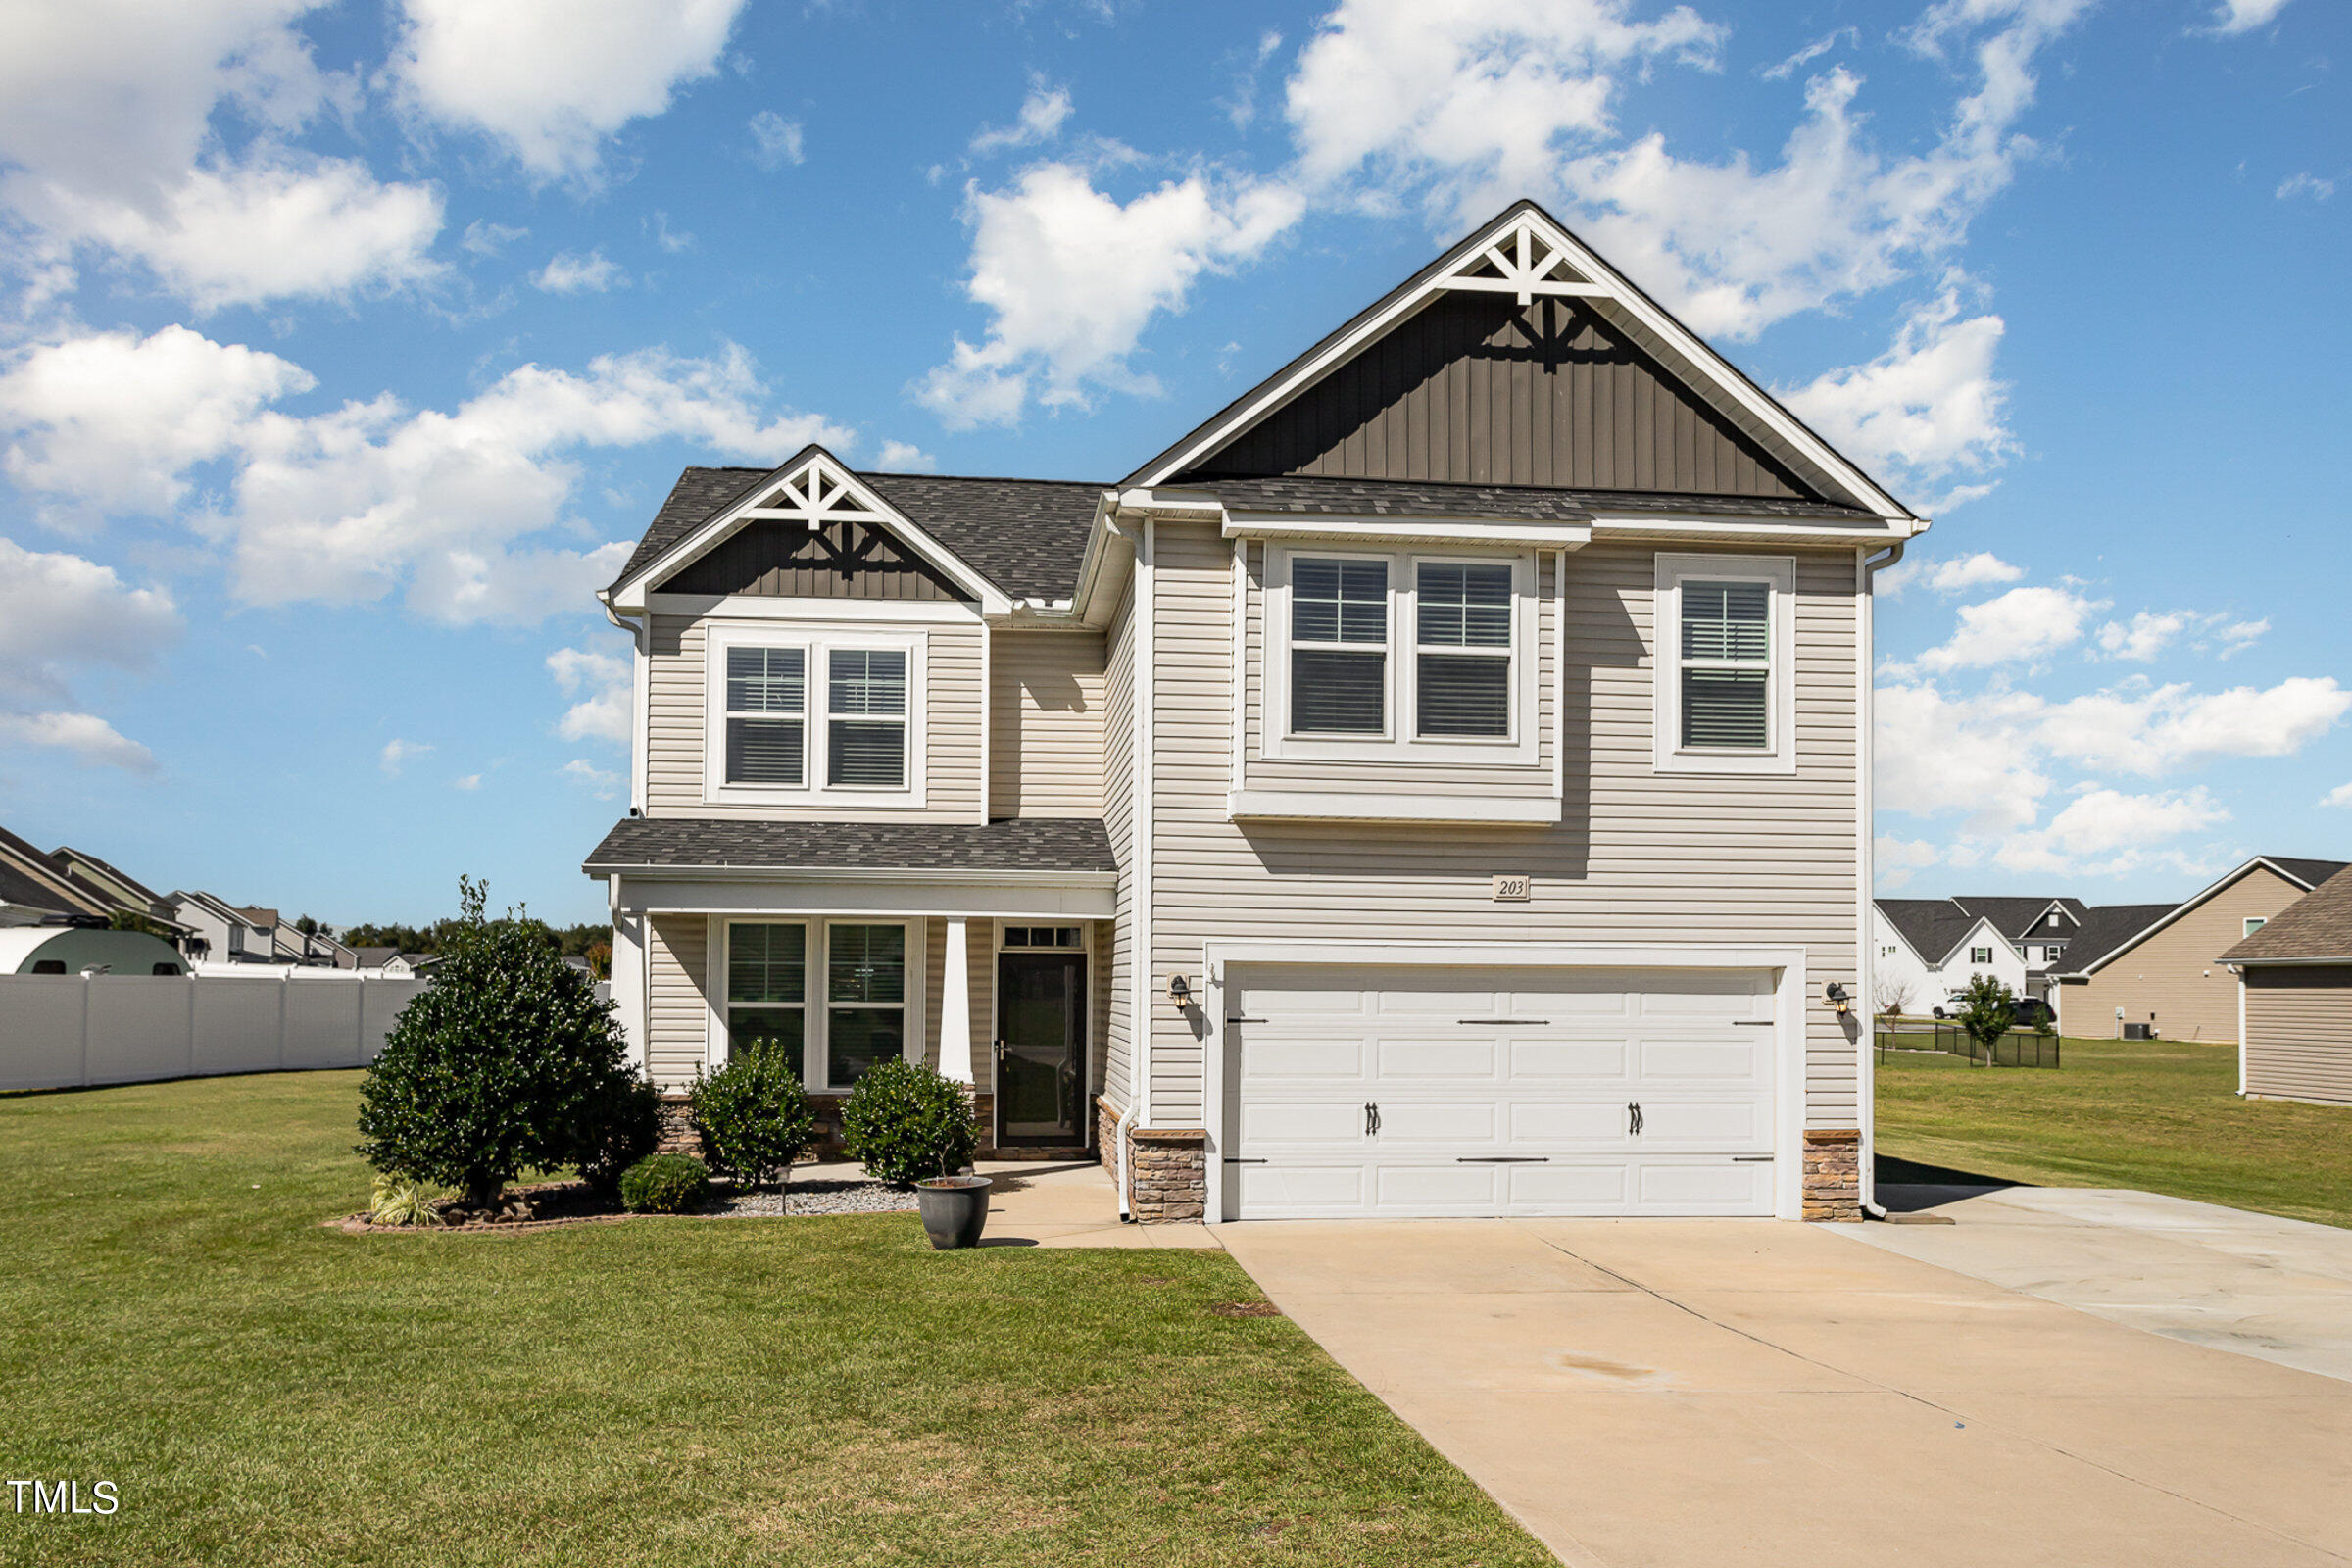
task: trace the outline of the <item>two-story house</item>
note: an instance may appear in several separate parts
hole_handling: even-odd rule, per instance
[[[857,472],[814,446],[770,470],[688,468],[603,603],[636,641],[630,808],[585,862],[611,889],[614,998],[648,1070],[672,1089],[754,1039],[781,1042],[821,1101],[895,1054],[970,1083],[993,1148],[1101,1153],[1134,1218],[1566,1214],[1852,1216],[1867,1191],[1871,576],[1927,525],[1533,204],[1513,206],[1120,481],[1085,484]]]

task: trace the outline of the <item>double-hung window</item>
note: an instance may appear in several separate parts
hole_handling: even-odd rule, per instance
[[[1416,565],[1416,737],[1451,739],[1504,739],[1511,734],[1513,567],[1508,564],[1423,563]]]
[[[806,968],[808,928],[804,924],[736,922],[728,926],[725,966],[726,1025],[730,1054],[741,1057],[757,1043],[770,1042],[784,1051],[796,1076],[804,1075],[807,1044]]]
[[[806,650],[798,647],[730,646],[725,651],[725,691],[724,779],[725,783],[797,787],[804,783],[806,741]]]
[[[706,799],[719,804],[921,808],[925,804],[923,697],[927,633],[838,625],[803,625],[713,622],[709,632],[705,761]]]
[[[1389,564],[1383,560],[1332,559],[1300,556],[1291,563],[1290,728],[1298,735],[1380,736],[1387,732],[1389,596]]]
[[[919,923],[848,919],[792,921],[713,919],[714,998],[715,1026],[724,1033],[713,1041],[712,1059],[739,1058],[763,1043],[781,1050],[805,1087],[814,1090],[847,1090],[877,1062],[905,1054],[920,1013],[919,978],[909,970],[910,934],[922,930]]]
[[[850,1089],[869,1066],[903,1053],[906,1040],[906,926],[900,924],[834,924],[827,926],[827,1087]]]
[[[1789,619],[1795,564],[1788,558],[1660,555],[1657,559],[1655,695],[1655,763],[1661,771],[1793,772],[1792,696],[1793,629]]]
[[[834,648],[828,652],[828,786],[858,788],[901,788],[906,783],[908,744],[907,660],[905,651]]]
[[[1969,960],[1971,964],[1990,964],[1992,960],[1992,948],[1984,946],[1971,948]]]

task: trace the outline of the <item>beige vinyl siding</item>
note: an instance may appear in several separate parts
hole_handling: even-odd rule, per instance
[[[991,646],[990,817],[1098,817],[1102,811],[1104,640],[1100,634],[1072,632],[996,631]]]
[[[649,1075],[664,1089],[683,1089],[705,1060],[708,1030],[709,919],[706,915],[654,913],[649,916],[647,1066]]]
[[[1132,581],[1113,614],[1106,636],[1102,797],[1105,827],[1119,870],[1111,940],[1102,955],[1110,994],[1104,1014],[1105,1059],[1102,1082],[1105,1098],[1123,1110],[1133,1105],[1131,1032],[1134,914],[1135,905],[1133,839],[1134,820],[1136,593]]]
[[[2254,965],[2246,970],[2244,1067],[2247,1094],[2352,1103],[2352,964],[2335,965]]]
[[[923,681],[927,799],[922,808],[848,807],[826,801],[824,790],[813,791],[807,806],[710,805],[704,800],[705,739],[706,619],[661,614],[652,617],[648,676],[647,814],[830,820],[984,820],[986,809],[982,758],[982,651],[985,632],[976,614],[970,622],[870,623],[875,631],[922,630],[928,639]],[[821,759],[822,736],[818,736],[810,755]],[[768,622],[781,630],[793,623]]]
[[[2160,1037],[2195,1041],[2234,1041],[2237,1033],[2237,980],[2217,957],[2242,940],[2246,917],[2273,918],[2305,896],[2306,889],[2258,864],[2154,934],[2112,958],[2082,983],[2061,988],[2065,1032],[2094,1038],[2120,1038],[2122,1022],[2153,1023]]]
[[[1252,790],[1355,795],[1463,793],[1484,797],[1547,798],[1554,793],[1558,731],[1555,678],[1558,625],[1553,552],[1537,553],[1538,763],[1521,765],[1346,761],[1317,759],[1270,760],[1263,757],[1266,662],[1266,544],[1248,542],[1247,641],[1244,660],[1245,787]],[[1409,626],[1388,654],[1392,661],[1415,657]],[[1497,553],[1496,561],[1514,559],[1509,553]],[[1447,557],[1478,553],[1446,551]],[[1275,626],[1272,634],[1282,636],[1286,628]],[[1220,607],[1220,624],[1229,625]]]
[[[1562,730],[1567,800],[1557,827],[1526,829],[1229,821],[1224,797],[1231,770],[1230,714],[1230,562],[1225,542],[1207,526],[1156,523],[1157,569],[1153,992],[1173,973],[1199,976],[1205,941],[1352,939],[1465,942],[1603,941],[1667,945],[1713,942],[1803,947],[1808,957],[1806,1123],[1817,1128],[1857,1125],[1857,1050],[1816,999],[1829,979],[1857,982],[1854,560],[1850,552],[1758,552],[1797,558],[1794,683],[1798,768],[1792,776],[1655,774],[1651,747],[1653,548],[1598,544],[1567,557],[1568,647]],[[1173,1009],[1154,1012],[1152,1122],[1172,1126],[1200,1122],[1200,1043]],[[1527,904],[1494,904],[1489,879],[1500,871],[1532,873],[1535,897]]]

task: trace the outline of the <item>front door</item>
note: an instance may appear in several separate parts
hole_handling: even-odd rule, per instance
[[[998,1145],[1083,1147],[1085,1143],[1085,955],[1078,953],[1005,953],[1000,956],[998,1036],[995,1046],[995,1132]]]

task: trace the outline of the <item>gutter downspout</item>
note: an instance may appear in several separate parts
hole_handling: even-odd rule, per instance
[[[1885,1221],[1889,1216],[1875,1199],[1875,1036],[1877,1009],[1875,945],[1872,939],[1875,813],[1873,783],[1875,753],[1874,670],[1875,646],[1875,575],[1902,559],[1908,542],[1900,539],[1875,557],[1862,550],[1856,553],[1857,672],[1857,804],[1858,808],[1857,999],[1863,1021],[1857,1066],[1857,1119],[1860,1135],[1859,1203],[1866,1217]]]

